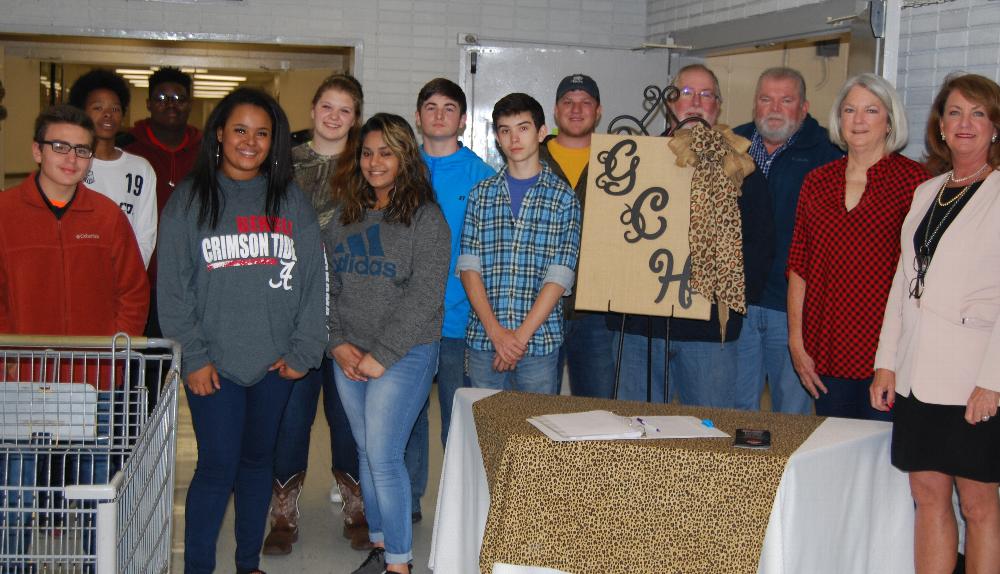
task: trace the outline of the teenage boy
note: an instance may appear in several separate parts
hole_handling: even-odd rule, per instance
[[[49,108],[36,119],[32,154],[40,169],[0,195],[0,333],[74,335],[111,335],[119,331],[140,336],[145,321],[148,302],[148,284],[142,259],[130,224],[116,203],[84,186],[81,182],[90,169],[94,140],[94,125],[84,112],[71,106],[62,105]]]
[[[469,193],[477,183],[495,174],[494,170],[457,138],[465,129],[467,114],[467,98],[461,87],[446,78],[436,78],[425,84],[418,94],[415,123],[422,136],[421,154],[427,167],[432,185],[451,232],[451,257],[449,277],[445,294],[445,311],[437,376],[438,391],[441,413],[441,444],[446,443],[450,422],[453,397],[458,388],[471,386],[465,374],[465,331],[469,319],[470,305],[460,278],[455,272],[460,249],[460,241]]]
[[[117,147],[115,142],[130,101],[129,83],[120,75],[110,70],[96,69],[83,75],[75,81],[70,90],[69,99],[72,105],[84,111],[95,124],[96,138],[91,168],[84,181],[88,187],[117,202],[131,224],[140,248],[144,263],[148,267],[156,242],[158,214],[157,210],[156,175],[150,163],[144,158],[128,153]]]
[[[461,239],[461,254],[456,265],[473,310],[466,332],[469,377],[473,386],[553,394],[559,389],[558,357],[563,338],[562,297],[572,292],[579,251],[581,214],[580,203],[572,189],[539,159],[539,147],[546,134],[543,109],[536,100],[523,93],[511,93],[497,102],[492,115],[495,138],[508,164],[500,173],[479,183],[470,193]]]
[[[40,169],[14,187],[0,193],[0,333],[63,335],[112,335],[119,332],[140,336],[147,317],[148,283],[139,248],[129,222],[116,203],[80,183],[89,171],[94,148],[94,125],[84,112],[69,105],[50,107],[36,118],[32,154]],[[6,507],[26,510],[7,513],[0,541],[5,553],[16,556],[27,555],[31,539],[32,517],[29,511],[34,505],[37,464],[57,468],[57,461],[37,454],[27,454],[17,448],[0,453],[0,485],[20,487],[24,492],[10,494]],[[102,483],[109,479],[109,455],[79,454],[59,461],[79,471],[71,472],[74,484]],[[110,381],[106,372],[72,359],[55,368],[61,382],[90,382],[101,389],[99,402],[111,403],[106,393]],[[7,363],[3,380],[36,380],[38,368],[46,366],[34,362]],[[92,522],[84,524],[83,551],[94,552],[94,538],[89,534]],[[11,571],[29,571],[30,565],[10,559]],[[60,478],[53,476],[51,486],[62,485]]]
[[[587,185],[591,140],[602,113],[599,88],[593,78],[584,74],[572,74],[564,78],[557,87],[554,117],[558,131],[544,140],[540,150],[540,157],[554,172],[574,189],[583,210]],[[615,374],[613,343],[614,333],[606,326],[606,313],[575,310],[575,297],[571,294],[564,303],[565,317],[565,338],[561,351],[559,373],[563,364],[567,365],[570,388],[573,395],[611,399]]]
[[[150,114],[148,119],[138,121],[129,133],[119,140],[119,146],[126,151],[146,159],[153,166],[156,176],[157,216],[161,213],[175,187],[186,177],[193,167],[201,145],[202,133],[195,127],[187,124],[191,111],[192,77],[175,67],[162,67],[150,76],[146,106]],[[156,304],[156,261],[155,254],[149,265],[151,292],[150,312],[147,324],[146,335],[161,337]]]

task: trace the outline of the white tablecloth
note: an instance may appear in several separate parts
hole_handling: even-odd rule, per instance
[[[890,424],[881,422],[828,418],[789,459],[778,490],[765,537],[759,568],[759,574],[909,574],[913,573],[913,508],[906,476],[889,464]],[[472,403],[497,391],[481,389],[460,389],[456,394],[449,437],[442,470],[429,566],[437,574],[474,574],[479,572],[479,553],[489,509],[489,493],[472,412]],[[493,574],[556,574],[550,569],[497,564]]]

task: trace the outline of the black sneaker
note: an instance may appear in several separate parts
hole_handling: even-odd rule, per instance
[[[412,574],[413,570],[412,562],[407,564],[408,568],[408,573]],[[385,570],[380,574],[397,574],[394,572],[386,570]]]
[[[352,574],[383,574],[385,570],[385,552],[384,548],[376,547],[371,550],[368,556],[365,560]]]

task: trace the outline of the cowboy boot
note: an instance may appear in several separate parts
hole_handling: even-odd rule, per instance
[[[292,544],[298,540],[298,520],[299,516],[298,499],[301,493],[304,481],[305,470],[294,475],[283,484],[275,478],[273,482],[273,492],[270,510],[270,525],[271,529],[264,542],[263,553],[267,555],[286,555],[292,552]]]
[[[370,550],[373,546],[369,539],[368,526],[364,511],[364,505],[360,487],[357,481],[346,472],[335,470],[334,476],[341,493],[343,501],[344,523],[343,533],[344,537],[350,539],[352,549],[359,550]]]

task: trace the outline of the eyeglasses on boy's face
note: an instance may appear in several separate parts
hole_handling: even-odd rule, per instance
[[[91,158],[93,156],[94,152],[90,146],[81,144],[79,145],[74,145],[64,141],[56,140],[45,140],[38,142],[41,145],[50,145],[53,150],[57,153],[65,155],[70,153],[72,151],[77,157],[85,159]]]
[[[159,93],[151,96],[151,101],[156,104],[163,105],[170,103],[181,105],[185,104],[189,101],[189,97],[183,94],[175,93]]]

